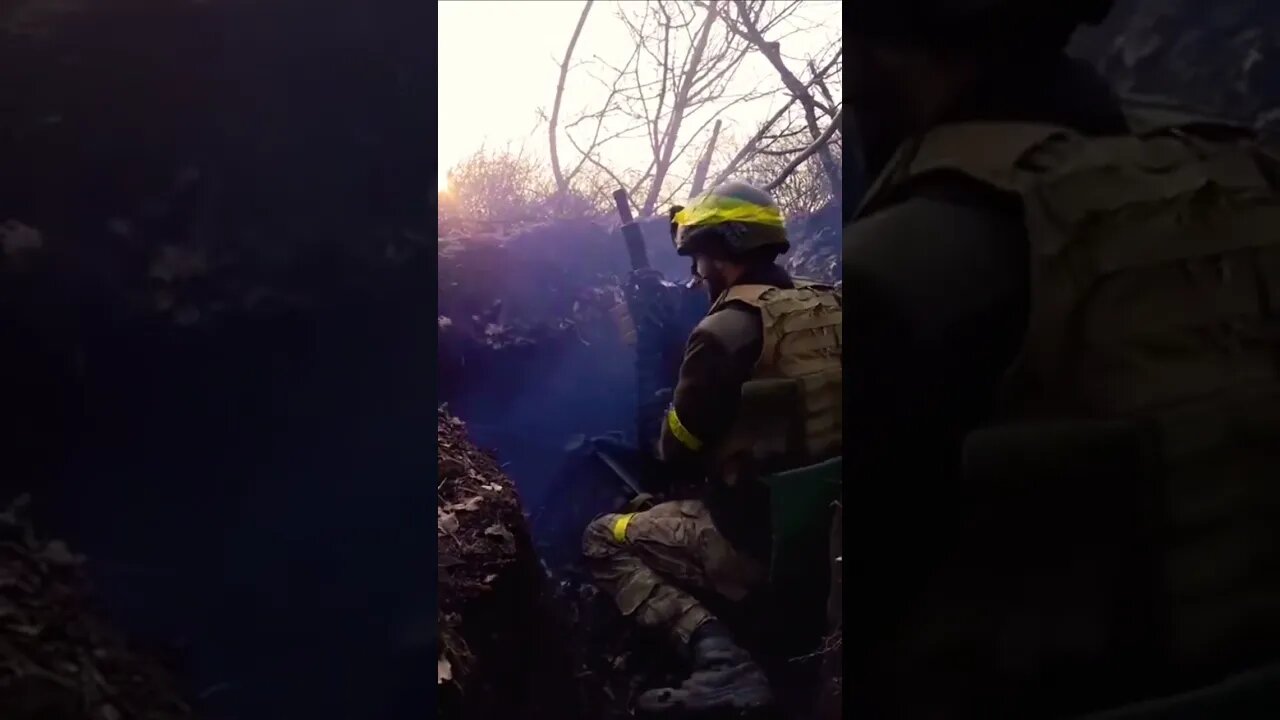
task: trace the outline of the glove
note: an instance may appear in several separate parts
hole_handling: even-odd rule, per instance
[[[665,410],[671,405],[673,398],[673,389],[668,387],[658,390],[653,397],[653,401],[655,405],[661,405],[663,408],[665,417]]]
[[[639,410],[639,420],[640,428],[639,439],[641,452],[656,458],[657,445],[662,424],[671,402],[672,392],[671,388],[663,388],[654,393],[648,401]]]
[[[644,269],[632,270],[629,274],[629,280],[630,284],[639,289],[646,290],[662,287],[665,277],[661,271],[653,268],[642,268]]]
[[[642,493],[635,496],[625,504],[622,510],[623,513],[636,513],[645,511],[653,507],[657,504],[657,499],[654,495],[647,493]]]

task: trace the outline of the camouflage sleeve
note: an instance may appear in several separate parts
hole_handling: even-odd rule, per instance
[[[749,380],[763,343],[759,317],[754,309],[744,306],[732,306],[703,319],[692,333],[686,347],[671,405],[662,421],[658,455],[665,462],[684,464],[703,463],[706,449],[719,441],[730,428],[736,416],[743,384]]]

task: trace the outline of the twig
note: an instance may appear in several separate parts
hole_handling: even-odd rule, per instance
[[[767,191],[773,191],[784,182],[789,175],[809,157],[824,148],[836,131],[840,129],[843,113],[843,107],[836,114],[827,128],[814,142],[788,163],[776,178],[763,188]],[[838,188],[832,187],[832,192],[838,192]]]
[[[572,55],[593,4],[593,0],[586,0],[561,64],[548,130],[550,159],[558,193],[563,196],[568,191],[568,181],[561,171],[557,149],[557,140],[556,136],[557,128],[566,79],[569,69]]]
[[[794,657],[789,659],[790,662],[801,662],[839,651],[842,647],[842,628],[837,628],[824,638],[819,648],[813,652],[803,655]]]
[[[722,124],[721,120],[717,119],[712,131],[712,136],[702,157],[698,162],[692,182],[690,193],[691,197],[698,196],[702,190],[720,131]]]
[[[743,36],[761,51],[778,73],[784,84],[802,106],[811,137],[817,139],[820,134],[817,119],[817,105],[806,84],[800,81],[790,70],[782,59],[778,42],[770,42],[765,39],[752,14],[751,9],[744,0],[734,0],[738,13],[738,23],[727,23],[733,31]],[[814,150],[818,153],[833,192],[837,192],[841,185],[839,167],[824,143]]]
[[[784,116],[797,100],[796,96],[792,95],[788,102],[764,123],[760,127],[752,138],[745,143],[720,173],[716,177],[712,184],[718,184],[726,180],[748,159],[759,142],[765,137],[776,122]],[[841,58],[837,52],[815,77],[806,84],[806,88],[819,77],[824,77]],[[837,190],[833,187],[833,192]]]

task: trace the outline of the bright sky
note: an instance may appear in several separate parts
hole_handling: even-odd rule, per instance
[[[539,108],[550,114],[559,70],[558,66],[584,4],[573,0],[445,0],[438,3],[439,35],[439,98],[438,173],[440,189],[444,189],[447,170],[483,146],[520,148],[544,158],[548,155],[546,125],[539,117]],[[620,67],[633,49],[627,29],[616,16],[620,4],[633,8],[641,3],[603,1],[594,4],[574,53],[574,66],[569,73],[561,112],[562,124],[604,101],[608,91],[588,75],[586,63],[596,55]],[[781,41],[784,56],[796,58],[819,54],[840,36],[840,2],[833,0],[807,0],[785,27],[789,30],[802,22],[806,29]],[[724,114],[724,131],[748,137],[756,126],[788,99],[782,91],[777,96],[737,106]],[[759,53],[753,53],[742,63],[730,91],[741,91],[780,85],[776,72]],[[646,168],[650,154],[644,139],[617,141],[603,156],[610,166]],[[578,156],[562,138],[560,154],[562,166],[576,162]],[[788,62],[799,76],[805,77],[803,62]],[[839,101],[839,84],[830,88]]]

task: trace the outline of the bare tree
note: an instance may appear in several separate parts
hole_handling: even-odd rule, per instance
[[[779,41],[814,28],[784,22],[793,17],[802,2],[718,0],[654,0],[644,3],[620,3],[617,16],[627,29],[634,47],[626,61],[617,66],[595,56],[584,71],[608,91],[603,102],[563,123],[566,79],[591,3],[585,4],[563,58],[548,130],[552,169],[558,194],[597,199],[608,196],[608,186],[625,188],[643,217],[689,188],[695,192],[726,180],[761,153],[780,159],[753,163],[753,173],[769,166],[775,172],[761,182],[780,185],[811,155],[818,155],[829,194],[840,187],[840,167],[827,143],[817,143],[818,138],[830,139],[835,131],[825,133],[818,122],[839,117],[839,95],[831,91],[841,72],[841,47],[838,40],[812,57],[794,58],[782,56]],[[723,119],[744,103],[782,94],[787,100],[725,160],[719,149],[733,140],[720,135]],[[732,83],[744,59],[759,51],[779,72],[782,81],[736,90]],[[647,167],[612,168],[601,154],[617,140],[648,146]],[[567,163],[563,140],[573,149],[574,159]],[[788,68],[787,62],[798,63],[803,80]]]
[[[675,89],[671,110],[661,131],[657,128],[662,124],[661,104],[652,119],[654,129],[653,138],[655,142],[654,177],[641,209],[642,215],[650,215],[658,201],[662,186],[670,169],[681,126],[689,109],[689,104],[694,98],[694,86],[703,67],[703,61],[711,31],[719,14],[717,3],[711,2],[708,7],[691,52],[687,57],[680,75],[670,74]],[[664,29],[664,46],[668,43],[671,26],[669,16]],[[664,68],[664,88],[670,67],[669,62]],[[667,98],[660,95],[659,104]]]
[[[833,193],[820,160],[812,153],[805,153],[805,148],[798,151],[788,148],[784,151],[764,151],[751,154],[735,173],[736,177],[768,190],[788,218],[815,213],[840,197],[840,189]],[[840,158],[841,140],[841,131],[837,130],[828,141],[836,157]]]
[[[700,195],[703,188],[710,165],[714,155],[722,124],[721,120],[717,119],[712,131],[706,150],[696,166],[694,176],[691,182],[690,197]]]
[[[583,170],[575,186],[566,193],[557,192],[553,180],[540,160],[519,150],[487,150],[482,148],[449,170],[450,190],[438,194],[438,215],[442,220],[450,222],[489,223],[531,222],[556,218],[591,218],[607,214],[614,206],[610,192],[617,187],[606,178],[588,168]]]
[[[822,161],[824,170],[830,176],[834,165],[837,178],[839,174],[839,166],[835,164],[831,156],[831,148],[829,144],[832,137],[840,128],[843,112],[841,108],[836,114],[827,128],[807,147],[802,150],[786,165],[781,169],[778,175],[765,186],[765,190],[773,190],[783,183],[792,172],[810,156],[817,155]],[[840,186],[834,185],[833,192]]]
[[[441,206],[457,216],[484,221],[490,221],[527,215],[547,194],[550,189],[536,163],[518,151],[507,150],[494,152],[482,148],[448,171],[450,191]]]
[[[648,215],[689,185],[698,171],[698,162],[687,162],[705,140],[706,131],[736,106],[777,93],[777,87],[757,88],[732,94],[729,87],[743,59],[755,48],[743,37],[726,31],[722,22],[727,6],[725,0],[696,3],[656,0],[647,3],[621,4],[618,16],[625,23],[636,50],[624,65],[614,67],[597,58],[597,64],[606,72],[596,79],[609,89],[608,99],[597,112],[587,113],[565,127],[565,137],[585,162],[611,177],[634,198],[640,215]],[[602,145],[617,138],[641,138],[647,143],[650,158],[646,168],[614,173],[599,156]],[[796,11],[799,3],[789,3],[762,20],[763,8],[755,20],[770,29]],[[591,138],[581,137],[571,128],[587,122],[596,125]],[[601,127],[607,119],[616,131],[602,138]],[[710,171],[703,168],[703,180]]]
[[[820,76],[814,71],[815,78],[809,83],[801,81],[787,65],[782,55],[780,42],[767,40],[765,36],[770,26],[761,24],[760,19],[768,0],[732,0],[736,13],[724,13],[724,23],[734,34],[746,40],[766,57],[778,74],[793,99],[801,105],[810,140],[816,142],[825,135],[819,123],[820,112],[833,120],[838,113],[833,100],[829,100],[830,105],[825,105],[813,94],[813,86],[817,85],[821,91],[825,87],[819,81]],[[841,175],[839,166],[825,142],[812,150],[819,158],[833,190],[841,187]]]
[[[804,147],[794,147],[789,150],[777,147],[784,144],[793,146],[797,144],[795,137],[805,130],[796,121],[803,123],[803,118],[795,118],[794,109],[797,99],[793,94],[774,114],[764,121],[752,136],[740,146],[737,152],[725,162],[712,184],[722,182],[738,172],[743,165],[760,153],[772,155],[784,155],[800,152]],[[812,76],[805,84],[806,89],[816,85],[826,86],[828,78],[837,77],[841,70],[842,46],[838,43],[826,52],[829,58],[819,69],[810,64]],[[840,185],[834,185],[832,189],[838,189]]]
[[[548,129],[550,160],[558,194],[567,195],[572,175],[566,177],[560,167],[557,144],[557,133],[559,117],[566,79],[573,53],[593,4],[593,0],[586,0],[560,66],[560,71]],[[582,167],[580,163],[574,173]]]

